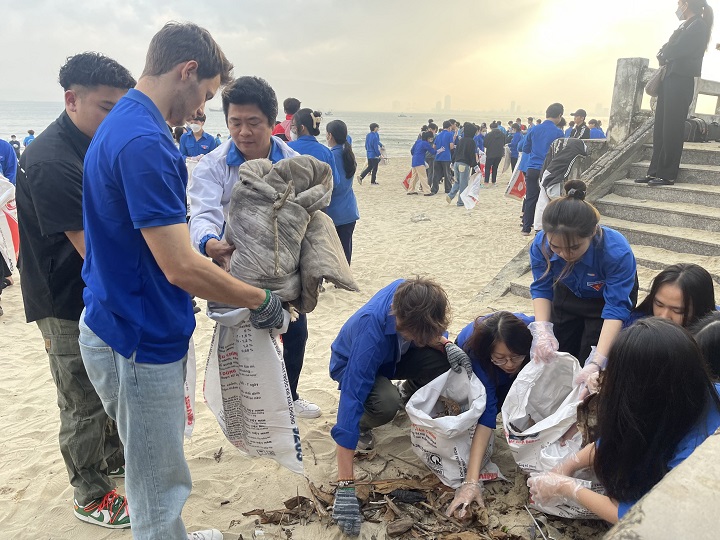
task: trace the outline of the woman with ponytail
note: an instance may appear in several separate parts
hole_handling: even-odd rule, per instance
[[[585,200],[586,186],[582,181],[570,181],[565,184],[566,195],[549,203],[544,212],[542,221],[543,229],[536,237],[529,251],[534,281],[530,286],[536,321],[528,325],[533,335],[531,354],[537,362],[550,362],[557,351],[567,352],[579,359],[584,368],[576,382],[585,384],[590,375],[604,369],[611,345],[635,306],[638,288],[635,258],[628,242],[622,234],[599,224],[599,214],[596,208]]]
[[[356,159],[349,141],[346,124],[340,120],[334,120],[326,125],[326,138],[335,162],[337,173],[334,182],[331,202],[325,211],[332,219],[334,223],[348,262],[350,265],[352,252],[352,238],[356,222],[359,218],[357,201],[352,188],[354,175],[357,168]]]
[[[334,182],[338,182],[338,172],[336,167],[335,160],[330,150],[323,144],[318,141],[316,137],[320,134],[320,126],[322,119],[322,113],[308,108],[302,108],[296,112],[292,118],[290,130],[291,140],[288,144],[293,150],[302,155],[310,155],[323,162],[328,164],[331,168]]]
[[[694,94],[694,77],[700,77],[704,53],[709,43],[714,17],[713,11],[706,0],[679,0],[676,15],[682,22],[680,26],[660,50],[657,56],[660,66],[665,68],[665,74],[660,86],[656,108],[653,141],[653,153],[646,177],[637,179],[635,183],[646,183],[651,186],[674,185],[678,175],[684,141],[685,123]]]

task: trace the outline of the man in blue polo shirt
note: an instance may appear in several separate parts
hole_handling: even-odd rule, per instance
[[[526,186],[526,193],[524,206],[522,232],[523,236],[530,236],[535,214],[535,210],[540,192],[540,174],[547,153],[552,143],[557,139],[563,137],[563,133],[557,126],[561,121],[564,110],[563,104],[555,103],[547,108],[545,121],[528,131],[522,151],[525,155],[529,155],[527,163],[527,172],[525,176]]]
[[[118,102],[97,131],[85,157],[83,196],[86,256],[83,268],[85,310],[81,314],[79,342],[86,370],[109,416],[115,419],[125,448],[126,485],[134,537],[146,539],[184,538],[218,540],[223,536],[217,529],[187,534],[180,514],[193,485],[182,449],[185,418],[184,385],[188,346],[195,324],[190,295],[252,309],[249,320],[257,328],[279,327],[282,323],[283,309],[277,296],[235,279],[192,249],[186,222],[187,168],[165,124],[180,125],[203,112],[204,103],[214,96],[221,84],[229,83],[232,66],[208,32],[194,24],[168,23],[151,39],[145,68],[137,86]]]
[[[190,233],[193,245],[200,253],[212,259],[229,271],[230,257],[235,248],[222,239],[233,187],[238,180],[238,167],[248,160],[267,158],[274,162],[299,155],[277,136],[271,136],[278,110],[276,94],[266,81],[257,77],[245,76],[235,80],[224,89],[222,94],[223,108],[231,138],[202,160],[193,171],[193,179],[188,189],[188,196],[190,203]],[[289,324],[287,332],[283,336],[283,355],[296,415],[305,418],[318,418],[322,413],[317,405],[300,397],[297,391],[308,335],[306,314],[300,314],[297,320]]]
[[[435,138],[435,145],[436,149],[444,148],[436,154],[434,168],[431,185],[431,194],[437,194],[439,190],[439,186],[440,180],[444,178],[444,185],[446,195],[451,189],[452,184],[451,165],[451,153],[454,148],[455,133],[452,122],[449,120],[443,121],[443,130],[439,132]]]
[[[203,128],[206,120],[206,115],[202,114],[197,116],[190,121],[189,125],[190,131],[181,136],[179,148],[183,157],[188,158],[195,158],[209,153],[217,147],[216,139],[211,135],[205,132]]]

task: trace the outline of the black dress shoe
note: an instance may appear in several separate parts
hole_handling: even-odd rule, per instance
[[[642,178],[638,178],[633,181],[636,183],[642,184],[646,184],[648,183],[652,180],[656,178],[651,176],[650,176],[646,176]]]
[[[649,179],[648,185],[651,186],[671,186],[675,184],[674,180],[668,180],[660,178],[654,178],[650,180]]]

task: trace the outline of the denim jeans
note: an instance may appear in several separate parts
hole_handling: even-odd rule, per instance
[[[459,195],[467,188],[468,182],[472,168],[465,164],[456,162],[454,165],[455,181],[448,195],[452,201],[456,195]],[[464,206],[464,204],[459,196],[457,206]]]
[[[184,388],[186,356],[181,360],[167,364],[135,363],[135,353],[128,359],[112,349],[84,323],[84,311],[79,322],[81,352],[87,372],[101,399],[108,415],[117,421],[120,436],[125,448],[126,472],[125,484],[132,523],[132,531],[134,540],[178,539],[185,540],[188,536],[180,514],[192,488],[190,473],[183,451],[183,439],[185,419]]]
[[[79,330],[77,321],[49,317],[36,321],[44,339],[52,376],[57,389],[57,402],[60,412],[59,444],[71,484],[74,488],[74,498],[83,506],[105,495],[116,486],[107,475],[107,471],[116,469],[124,464],[123,451],[117,433],[108,434],[110,420],[104,409],[103,404],[87,374],[78,344]]]

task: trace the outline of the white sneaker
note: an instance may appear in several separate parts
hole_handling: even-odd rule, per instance
[[[321,409],[315,404],[304,399],[300,398],[294,401],[294,406],[295,412],[298,417],[305,418],[317,418],[321,416]]]
[[[187,533],[187,540],[223,540],[223,534],[219,530],[213,529],[203,530],[190,533]]]

